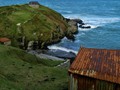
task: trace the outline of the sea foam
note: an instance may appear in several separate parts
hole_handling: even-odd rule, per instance
[[[96,16],[92,15],[94,16],[90,15],[88,15],[84,16],[86,15],[74,14],[64,14],[63,16],[67,18],[75,19],[74,18],[82,19],[83,21],[86,25],[90,25],[92,29],[95,28],[100,27],[98,26],[103,26],[107,24],[118,22],[120,21],[120,18],[116,17],[114,17],[110,18],[112,17],[107,18],[109,17]]]
[[[54,50],[61,50],[67,52],[72,52],[76,54],[79,53],[77,51],[63,47],[54,45],[48,46],[49,49]]]

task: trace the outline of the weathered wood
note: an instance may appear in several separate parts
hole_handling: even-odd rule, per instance
[[[103,80],[105,81],[101,80],[100,80],[88,77],[75,74],[72,74],[71,72],[70,77],[70,86],[69,90],[120,90],[120,85],[115,83],[110,82]]]

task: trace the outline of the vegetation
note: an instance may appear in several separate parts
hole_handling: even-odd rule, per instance
[[[29,54],[22,50],[15,48],[7,46],[4,46],[0,45],[0,90],[67,90],[68,84],[67,75],[67,71],[66,69],[54,67],[62,62],[58,61],[60,62],[56,61],[44,60],[40,59],[33,55]]]
[[[45,46],[46,44],[50,44],[50,43],[58,41],[63,37],[64,37],[64,33],[65,33],[68,27],[68,25],[62,16],[63,15],[61,15],[55,11],[52,10],[44,6],[40,5],[40,7],[38,8],[33,8],[31,7],[27,4],[23,5],[18,5],[8,6],[0,7],[0,33],[0,37],[7,37],[11,39],[12,41],[12,46],[16,46],[17,47],[21,44],[18,41],[20,38],[25,37],[25,45],[28,45],[28,42],[31,41],[39,41],[39,48],[41,48]]]
[[[40,7],[38,8],[33,8],[31,7],[27,4],[24,5],[16,5],[0,7],[0,37],[7,37],[11,39],[12,41],[12,46],[16,46],[15,47],[5,46],[0,45],[0,90],[51,90],[67,90],[68,85],[67,74],[67,70],[63,68],[58,68],[54,66],[56,66],[61,63],[62,63],[62,61],[58,61],[46,60],[38,58],[36,56],[29,54],[24,51],[20,49],[14,48],[23,45],[24,49],[28,46],[28,42],[33,41],[38,41],[39,47],[39,48],[43,48],[48,44],[59,41],[59,40],[65,36],[66,31],[68,27],[68,25],[62,16],[58,13],[44,6],[40,5]],[[23,44],[21,44],[21,38],[22,40],[24,36],[25,39]]]

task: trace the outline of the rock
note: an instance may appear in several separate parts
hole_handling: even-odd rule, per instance
[[[78,25],[76,24],[79,24],[75,21],[71,20],[68,22],[69,27],[68,28],[68,32],[67,30],[68,34],[70,31],[73,35],[74,34],[78,33]]]
[[[74,41],[75,39],[74,34],[77,34],[78,32],[78,24],[82,25],[80,26],[85,25],[81,19],[71,19],[65,18],[65,19],[69,26],[67,31],[65,35],[68,39],[70,39]],[[84,27],[83,26],[83,28],[84,28]],[[88,27],[87,26],[87,28],[88,28]]]
[[[84,25],[84,22],[80,19],[71,19],[65,18],[66,22],[73,21],[79,24],[80,24]]]
[[[83,25],[81,24],[80,23],[79,28],[82,28]]]
[[[75,39],[74,35],[69,36],[71,35],[67,36],[66,35],[67,39],[69,39],[73,41],[75,41]]]
[[[65,18],[66,22],[69,22],[70,20],[71,19]]]
[[[78,23],[79,24],[80,24],[84,25],[83,21],[80,19],[70,19]]]
[[[76,25],[79,24],[75,21],[71,20],[67,23],[70,25],[78,26]]]
[[[60,50],[52,49],[53,50],[49,50],[44,53],[50,55],[57,57],[67,59],[74,59],[76,56],[76,54],[72,52],[68,52]]]
[[[74,33],[68,32],[66,35],[67,38],[73,41],[75,40],[75,38],[73,34]]]
[[[83,29],[87,29],[91,28],[91,26],[83,25],[79,25],[79,27]]]

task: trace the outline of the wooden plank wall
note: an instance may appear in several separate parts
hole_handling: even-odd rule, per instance
[[[105,81],[99,80],[93,78],[85,77],[87,76],[82,76],[74,74],[70,74],[70,89],[68,90],[120,90],[120,85],[118,84],[113,83]]]

